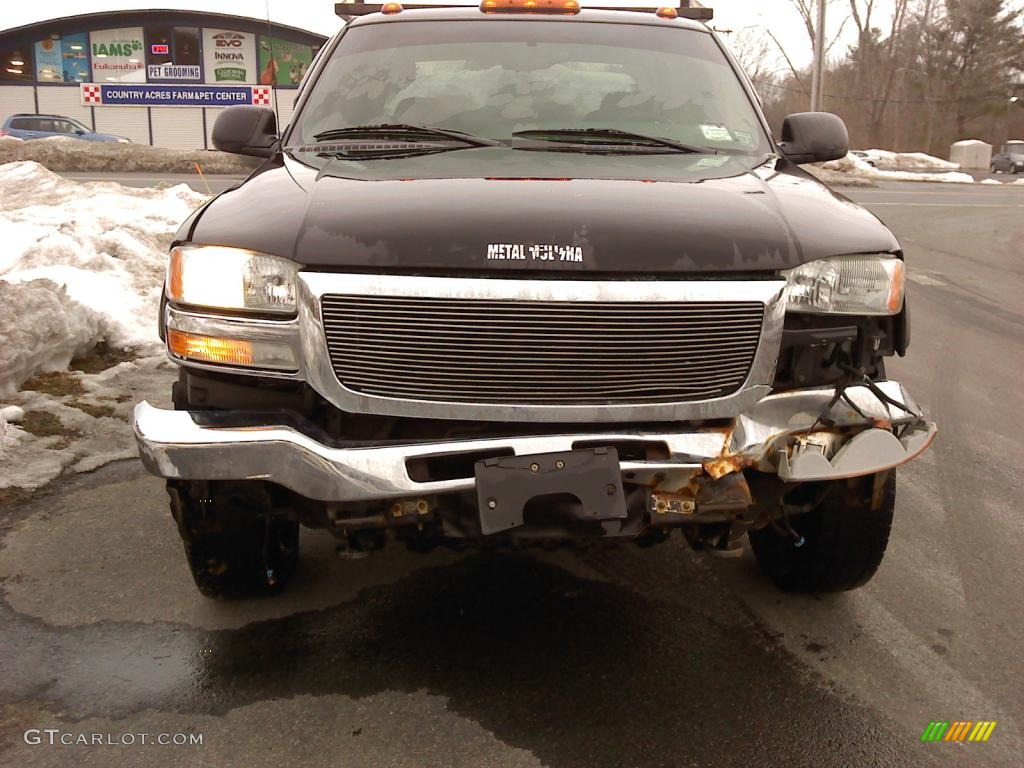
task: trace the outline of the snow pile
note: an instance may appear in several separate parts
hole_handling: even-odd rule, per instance
[[[43,375],[32,381],[39,390],[23,390],[15,395],[19,405],[0,408],[0,507],[10,488],[32,490],[41,487],[66,471],[86,473],[112,461],[138,456],[130,421],[135,402],[144,399],[167,408],[173,366],[160,354],[121,363],[95,374],[75,371]]]
[[[73,358],[82,355],[97,344],[103,336],[101,315],[71,299],[64,288],[50,280],[37,279],[20,284],[0,280],[0,336],[3,340],[0,350],[0,396],[9,396],[25,381],[39,371],[54,371],[66,369]]]
[[[865,152],[875,163],[880,170],[903,171],[926,171],[959,170],[958,164],[921,152],[915,152],[901,153],[878,149],[870,149]]]
[[[0,328],[0,393],[10,393],[37,371],[65,368],[69,360],[102,339],[111,347],[150,350],[157,344],[155,320],[171,237],[179,225],[205,198],[184,185],[166,189],[135,189],[109,183],[80,184],[61,177],[30,161],[0,166],[0,187],[6,191],[0,202],[0,241],[6,246],[0,254]]]
[[[126,421],[137,390],[149,397],[167,388],[162,347],[156,334],[156,322],[169,244],[181,221],[206,199],[185,185],[164,189],[136,189],[109,183],[78,183],[62,178],[31,161],[0,165],[0,240],[5,246],[0,252],[0,489],[10,486],[38,487],[68,467],[79,470],[131,453],[131,430]],[[72,359],[96,357],[98,343],[112,359],[111,364],[75,372],[65,371]],[[7,404],[17,405],[24,413],[21,418]]]
[[[195,163],[199,163],[204,173],[215,174],[248,174],[259,164],[259,160],[216,151],[157,148],[144,144],[109,142],[95,142],[59,136],[27,141],[14,140],[0,143],[0,164],[18,161],[35,161],[56,172],[103,172],[107,171],[123,173],[140,172],[195,174]]]
[[[820,168],[842,174],[880,181],[919,181],[965,183],[974,183],[974,179],[970,174],[954,171],[932,173],[886,170],[871,166],[863,159],[852,154],[848,154],[843,158],[820,164]]]

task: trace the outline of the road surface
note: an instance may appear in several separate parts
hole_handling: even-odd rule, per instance
[[[717,560],[687,550],[678,538],[648,551],[629,547],[585,553],[410,555],[395,546],[363,561],[338,560],[327,534],[305,534],[302,568],[290,591],[277,600],[222,605],[202,599],[191,585],[161,485],[128,461],[55,485],[29,502],[0,511],[0,765],[23,766],[531,766],[606,768],[622,766],[1020,766],[1024,708],[1021,490],[1024,484],[1020,375],[1024,370],[1024,189],[895,184],[845,191],[891,224],[908,252],[913,327],[911,356],[889,366],[940,425],[939,439],[923,457],[899,472],[896,518],[888,556],[876,578],[862,591],[835,597],[784,597],[761,577],[749,552],[739,560]],[[999,724],[985,744],[919,743],[929,720],[997,720]],[[140,733],[200,735],[203,745],[140,745]],[[96,733],[114,742],[134,733],[135,745],[60,746],[58,741]],[[27,729],[59,729],[57,745],[25,743]]]

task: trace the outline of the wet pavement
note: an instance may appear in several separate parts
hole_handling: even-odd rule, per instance
[[[193,589],[161,485],[130,461],[54,485],[29,501],[0,511],[0,766],[553,766],[816,766],[1021,765],[1023,598],[1020,592],[1022,452],[1018,375],[1024,368],[1020,207],[1010,198],[965,209],[959,201],[941,213],[902,199],[877,209],[903,240],[911,262],[914,335],[910,358],[893,362],[889,373],[907,384],[943,430],[931,450],[899,474],[896,519],[889,554],[875,580],[858,592],[830,597],[783,596],[761,577],[751,557],[721,561],[686,549],[679,537],[650,550],[629,546],[539,554],[476,553],[413,555],[396,546],[363,560],[338,559],[328,534],[304,532],[301,569],[288,591],[274,600],[220,603],[204,599]],[[920,744],[921,731],[934,720],[998,720],[989,743]],[[140,745],[141,733],[201,736],[202,745]],[[60,745],[83,734],[117,740],[134,733],[135,745]],[[60,729],[56,744],[33,744],[32,729]]]
[[[689,552],[678,541],[653,550],[624,547],[539,555],[496,553],[412,555],[396,547],[363,561],[340,560],[327,535],[307,534],[302,571],[286,595],[277,600],[224,605],[199,598],[191,586],[158,483],[125,464],[102,471],[27,510],[22,524],[5,538],[2,684],[9,764],[104,764],[131,755],[129,764],[218,763],[234,753],[248,765],[281,764],[294,741],[323,744],[309,765],[540,765],[559,766],[799,764],[846,765],[853,755],[884,759],[887,764],[920,764],[922,747],[893,723],[831,689],[781,647],[780,638],[733,597],[715,570],[723,564]],[[55,727],[55,720],[71,733],[196,732],[204,735],[203,746],[131,748],[27,745],[18,737],[25,728]],[[270,741],[255,755],[254,740]]]

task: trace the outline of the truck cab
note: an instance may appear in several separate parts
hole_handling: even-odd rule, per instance
[[[219,116],[212,135],[218,148],[264,159],[253,175],[196,210],[175,235],[159,322],[169,358],[179,367],[170,409],[138,404],[134,424],[143,463],[167,482],[172,511],[198,589],[214,598],[276,593],[297,565],[300,525],[327,530],[342,551],[361,554],[398,542],[417,552],[438,547],[567,546],[594,539],[652,546],[676,536],[713,554],[736,555],[747,536],[763,569],[783,590],[825,592],[855,588],[868,580],[882,560],[895,507],[895,469],[923,452],[937,433],[904,385],[886,376],[886,359],[906,353],[910,337],[903,251],[886,225],[800,168],[847,154],[847,130],[834,114],[802,113],[788,117],[778,138],[771,134],[752,87],[697,8],[581,9],[575,0],[486,0],[472,7],[343,6],[354,18],[326,45],[304,81],[291,123],[280,131],[271,109],[233,106]]]

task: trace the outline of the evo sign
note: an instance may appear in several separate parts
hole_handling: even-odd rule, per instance
[[[206,82],[213,84],[241,84],[258,82],[256,66],[257,61],[255,35],[227,30],[203,29],[203,51]]]
[[[272,106],[272,88],[265,86],[221,86],[169,84],[128,85],[124,84],[111,85],[91,83],[80,83],[81,102],[83,106],[166,106],[215,107],[242,105]]]

